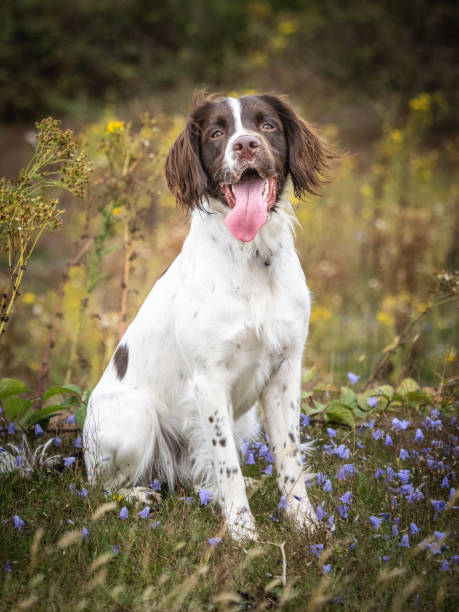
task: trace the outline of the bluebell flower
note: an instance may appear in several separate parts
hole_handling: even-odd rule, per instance
[[[8,426],[7,433],[11,435],[16,433],[15,428],[15,422],[10,422]]]
[[[355,374],[356,373],[348,372],[347,375],[347,377],[351,384],[353,384],[357,383],[360,378],[360,376]]]
[[[348,517],[348,506],[345,504],[343,504],[338,506],[338,511],[340,515],[343,519],[347,519]]]
[[[274,458],[271,451],[268,451],[268,452],[265,457],[265,459],[268,463],[272,464],[274,462]]]
[[[442,562],[440,569],[442,571],[450,571],[450,567],[447,560],[445,558]]]
[[[406,469],[401,469],[397,474],[397,476],[403,484],[407,484],[411,476],[410,470]]]
[[[148,506],[146,506],[142,511],[138,513],[138,516],[143,519],[147,519],[150,513],[150,507]]]
[[[393,524],[392,527],[392,536],[395,537],[399,535],[399,530],[397,525],[395,524]]]
[[[315,545],[310,545],[311,552],[318,558],[323,550],[324,546],[323,544],[317,544]]]
[[[66,422],[68,424],[72,424],[76,422],[75,416],[76,415],[72,414],[71,415],[67,417]]]
[[[149,487],[154,491],[160,491],[161,489],[161,483],[158,479],[154,479],[152,484],[151,482],[149,485]]]
[[[262,472],[270,476],[272,475],[272,464],[269,464]]]
[[[245,463],[249,465],[254,465],[255,463],[254,454],[251,452],[249,452],[247,456],[246,462]]]
[[[261,457],[265,457],[269,450],[268,446],[265,444],[261,444],[258,450],[258,455]]]
[[[17,455],[15,459],[15,466],[19,468],[21,468],[23,465],[23,456],[21,455]]]
[[[393,418],[392,421],[392,429],[399,431],[405,430],[409,427],[410,423],[410,421],[404,419],[400,420],[397,418]]]
[[[437,500],[431,499],[431,504],[435,511],[439,512],[443,511],[446,507],[446,504],[444,500]]]
[[[330,438],[332,438],[336,436],[337,435],[337,431],[332,428],[327,428],[327,432]]]
[[[369,519],[371,523],[376,530],[378,530],[380,526],[383,521],[383,518],[381,518],[374,516],[370,516]]]
[[[385,473],[383,469],[379,467],[375,473],[375,479],[380,479],[384,474]]]
[[[65,457],[63,458],[64,466],[67,467],[71,466],[76,460],[77,459],[73,456],[69,456],[71,457]]]
[[[129,515],[128,508],[125,506],[124,505],[119,514],[119,518],[120,518],[123,520],[127,520]]]
[[[406,497],[407,501],[411,504],[420,501],[424,499],[424,496],[422,492],[417,488],[411,493]]]
[[[188,496],[185,500],[188,505],[190,505],[192,503],[193,499],[192,497]]]
[[[420,532],[420,530],[414,522],[411,522],[410,525],[410,531],[412,535],[414,535]]]
[[[43,435],[45,433],[41,426],[37,423],[34,427],[34,435],[37,436]]]
[[[409,538],[408,534],[404,534],[406,535],[403,535],[399,544],[399,546],[407,548],[410,548]]]
[[[6,560],[4,566],[4,571],[7,573],[11,573],[12,571],[12,569],[9,560]]]
[[[351,493],[349,490],[339,498],[344,504],[350,504],[351,502]]]
[[[388,482],[392,482],[395,476],[395,473],[393,469],[389,466],[386,470],[386,481]]]
[[[61,441],[60,437],[56,436],[58,437],[55,437],[54,441],[54,445],[55,447],[59,447],[61,445]]]
[[[323,491],[326,492],[332,492],[332,485],[330,479],[327,479],[325,483],[324,482]]]
[[[402,461],[403,460],[407,459],[409,457],[409,453],[404,449],[403,448],[400,450],[399,457]]]
[[[110,547],[112,550],[115,556],[118,556],[119,552],[119,546],[117,545],[110,545]]]
[[[449,495],[449,499],[450,499],[454,496],[455,496],[456,491],[455,488],[452,487],[450,490]]]
[[[343,464],[343,465],[338,471],[337,476],[338,480],[346,480],[347,476],[353,476],[355,472],[354,463],[349,463],[351,464]]]
[[[401,485],[400,489],[404,495],[411,495],[414,491],[414,486],[410,483],[409,483],[405,485]]]
[[[216,537],[214,538],[208,538],[208,543],[213,547],[217,546],[222,540],[222,538]]]
[[[390,561],[391,559],[391,555],[386,555],[382,557],[383,562],[386,563]]]
[[[360,449],[364,449],[364,445],[361,442],[357,441],[356,442],[356,446]]]
[[[301,415],[301,425],[302,427],[306,427],[310,426],[310,416],[308,415]]]
[[[75,447],[78,448],[82,448],[82,440],[81,436],[78,436],[75,441],[74,444]]]
[[[207,505],[211,500],[212,496],[211,492],[208,491],[204,489],[200,489],[199,491],[200,503],[202,505]]]
[[[334,515],[330,515],[328,519],[328,523],[331,528],[331,529],[332,534],[335,530],[335,520]]]
[[[449,483],[448,478],[449,477],[445,476],[442,481],[440,486],[443,488],[447,488],[449,487]]]
[[[446,536],[446,532],[442,532],[434,530],[433,534],[435,538],[439,541],[442,541]]]
[[[151,529],[155,529],[159,528],[160,524],[160,521],[153,521],[155,522],[151,522],[150,527]]]
[[[83,527],[82,532],[82,537],[83,539],[87,539],[89,536],[89,532],[87,528],[85,527]]]
[[[370,407],[375,408],[378,403],[378,399],[376,396],[372,396],[367,399],[367,403]]]
[[[372,435],[372,436],[375,440],[379,440],[383,435],[383,434],[382,430],[378,428],[378,429],[373,432]]]
[[[318,504],[316,511],[317,517],[319,520],[323,520],[327,517],[327,513],[325,512],[323,508],[324,502],[322,502],[319,506]]]
[[[19,530],[23,529],[21,528],[26,525],[25,521],[22,520],[18,515],[14,515],[13,519],[14,521],[14,525],[15,529]]]
[[[331,564],[327,564],[322,567],[322,571],[324,575],[329,574],[332,568],[332,566]]]
[[[350,455],[350,449],[348,448],[343,444],[341,444],[331,453],[336,455],[342,459],[349,459]]]
[[[86,498],[88,494],[88,489],[84,487],[78,493],[78,495],[79,497]]]
[[[457,555],[452,555],[451,558],[452,563],[455,565],[459,564],[459,555],[455,554]]]
[[[278,504],[278,509],[287,508],[288,504],[286,497],[287,496],[281,496],[280,500]]]
[[[356,537],[354,537],[353,541],[349,546],[349,550],[354,550],[357,545],[358,541]]]
[[[70,483],[68,486],[69,489],[72,494],[75,494],[76,493],[73,483]]]
[[[316,474],[317,484],[318,486],[322,485],[327,479],[327,478],[326,474],[319,472]]]
[[[393,442],[389,434],[386,434],[385,441],[385,446],[393,446]]]

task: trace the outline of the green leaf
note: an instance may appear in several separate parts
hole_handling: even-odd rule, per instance
[[[10,378],[2,378],[0,381],[0,399],[4,399],[13,395],[17,395],[28,391],[27,385],[21,381],[16,379]]]
[[[47,406],[41,409],[37,410],[33,410],[26,414],[21,424],[25,427],[40,422],[40,421],[53,415],[62,410],[66,409],[66,406],[61,405],[57,405]]]
[[[404,395],[411,392],[418,391],[419,387],[418,383],[411,378],[405,378],[400,384],[397,389],[397,391],[400,395]]]
[[[44,401],[53,396],[60,394],[70,394],[75,395],[81,398],[81,390],[79,386],[71,384],[65,385],[55,385],[50,387],[44,392],[43,397],[43,401]]]
[[[17,421],[21,420],[28,411],[32,404],[32,401],[23,398],[16,395],[9,397],[2,400],[2,404],[4,412],[9,420]]]
[[[352,409],[356,406],[357,402],[357,400],[355,392],[351,389],[347,387],[341,387],[341,393],[340,400],[342,404]]]
[[[302,399],[306,399],[312,396],[313,394],[313,392],[311,391],[302,391],[301,393],[301,397]]]
[[[383,396],[389,400],[391,400],[394,393],[394,388],[390,385],[383,385],[381,386],[380,386],[374,390],[373,394],[379,396]]]
[[[326,407],[326,405],[319,402],[315,400],[313,400],[314,408],[313,408],[306,404],[302,407],[305,413],[306,414],[311,416],[319,413],[324,411]]]
[[[339,401],[333,401],[329,406],[326,411],[326,417],[328,421],[347,424],[352,427],[355,422],[353,414],[346,406],[343,406]]]

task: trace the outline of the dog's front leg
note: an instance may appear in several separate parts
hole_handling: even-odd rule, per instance
[[[301,382],[301,358],[290,358],[283,361],[280,367],[267,384],[262,394],[264,424],[268,434],[278,476],[278,485],[284,499],[283,506],[286,512],[299,527],[313,530],[317,520],[314,511],[307,494],[305,484],[305,470],[301,460],[299,445],[300,392]]]
[[[215,477],[217,488],[216,494],[231,535],[236,540],[257,540],[257,535],[254,518],[250,510],[243,478],[233,434],[232,421],[232,407],[230,397],[222,389],[222,385],[212,385],[203,377],[195,381],[194,392],[198,406]]]

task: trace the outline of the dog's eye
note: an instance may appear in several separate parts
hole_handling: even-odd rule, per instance
[[[275,126],[273,124],[269,122],[266,122],[262,124],[262,129],[266,131],[271,131],[275,130]]]
[[[223,137],[224,135],[223,131],[218,129],[212,132],[210,136],[211,139],[218,139]]]

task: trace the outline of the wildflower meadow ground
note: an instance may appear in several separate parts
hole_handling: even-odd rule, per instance
[[[261,541],[246,546],[236,545],[227,535],[209,490],[167,492],[167,486],[155,479],[149,486],[162,500],[139,506],[132,505],[115,492],[86,486],[79,435],[56,440],[47,448],[62,453],[58,464],[24,474],[28,458],[18,431],[4,431],[1,453],[14,456],[15,470],[1,477],[0,518],[3,527],[0,539],[1,597],[4,609],[159,610],[207,609],[212,610],[284,609],[289,610],[455,610],[458,603],[457,573],[459,560],[455,519],[459,504],[455,471],[458,453],[458,421],[449,403],[427,408],[403,406],[391,412],[378,395],[368,397],[369,414],[351,427],[328,422],[321,413],[309,415],[306,403],[302,417],[302,441],[313,443],[306,461],[308,491],[317,513],[318,525],[314,533],[299,532],[284,518],[285,498],[278,494],[267,437],[261,432],[258,441],[243,444],[240,450],[245,475],[252,478],[249,494]],[[43,433],[35,431],[35,444],[43,443]],[[351,385],[358,385],[358,377],[348,376]]]

